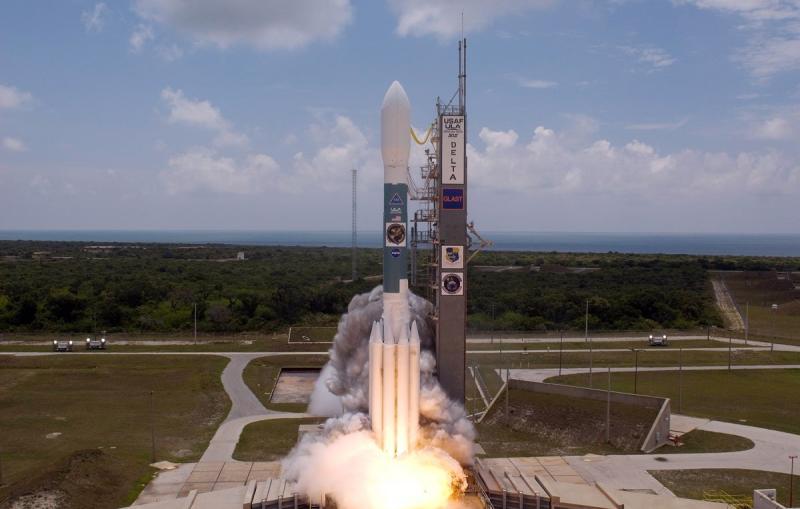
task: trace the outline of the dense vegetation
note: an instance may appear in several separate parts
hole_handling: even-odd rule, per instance
[[[97,246],[76,242],[1,241],[0,246],[0,331],[190,331],[196,303],[199,331],[273,330],[289,324],[334,324],[354,294],[368,290],[380,282],[381,260],[379,250],[361,249],[359,255],[359,274],[379,277],[349,281],[351,267],[350,250],[332,248],[205,246],[150,244],[116,244]],[[470,274],[469,320],[472,328],[528,329],[582,328],[585,300],[590,300],[590,328],[604,329],[686,328],[720,323],[709,287],[706,269],[787,267],[797,260],[649,255],[489,252],[476,258],[478,265],[511,266],[512,270],[497,273],[475,265]],[[238,251],[245,251],[247,261],[235,261]]]

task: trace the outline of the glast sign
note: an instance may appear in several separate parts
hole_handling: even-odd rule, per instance
[[[464,166],[465,162],[464,151],[465,142],[464,129],[464,116],[442,116],[442,184],[464,184]]]

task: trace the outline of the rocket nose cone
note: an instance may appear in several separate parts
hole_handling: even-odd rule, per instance
[[[390,107],[398,107],[408,109],[410,108],[410,102],[406,93],[403,87],[396,79],[390,86],[385,94],[382,106],[382,111]]]
[[[410,103],[405,91],[399,82],[394,81],[386,92],[381,110],[381,145],[383,161],[385,166],[405,169],[408,161],[410,148]],[[389,179],[399,181],[397,177]]]

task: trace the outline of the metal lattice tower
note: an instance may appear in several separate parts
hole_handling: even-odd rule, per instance
[[[352,237],[351,241],[352,245],[352,279],[354,282],[357,278],[357,169],[353,168],[352,171]]]

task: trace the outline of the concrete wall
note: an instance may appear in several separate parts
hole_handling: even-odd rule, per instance
[[[671,409],[669,399],[621,392],[611,391],[610,398],[612,403],[621,403],[659,410],[658,413],[650,429],[641,446],[642,451],[649,452],[667,443],[669,439]],[[606,401],[608,397],[608,390],[596,389],[541,382],[536,382],[511,378],[508,384],[510,388],[534,392],[558,395],[569,397],[602,401]]]
[[[786,507],[776,501],[776,489],[762,489],[760,490],[754,490],[753,495],[753,509],[787,509]]]

